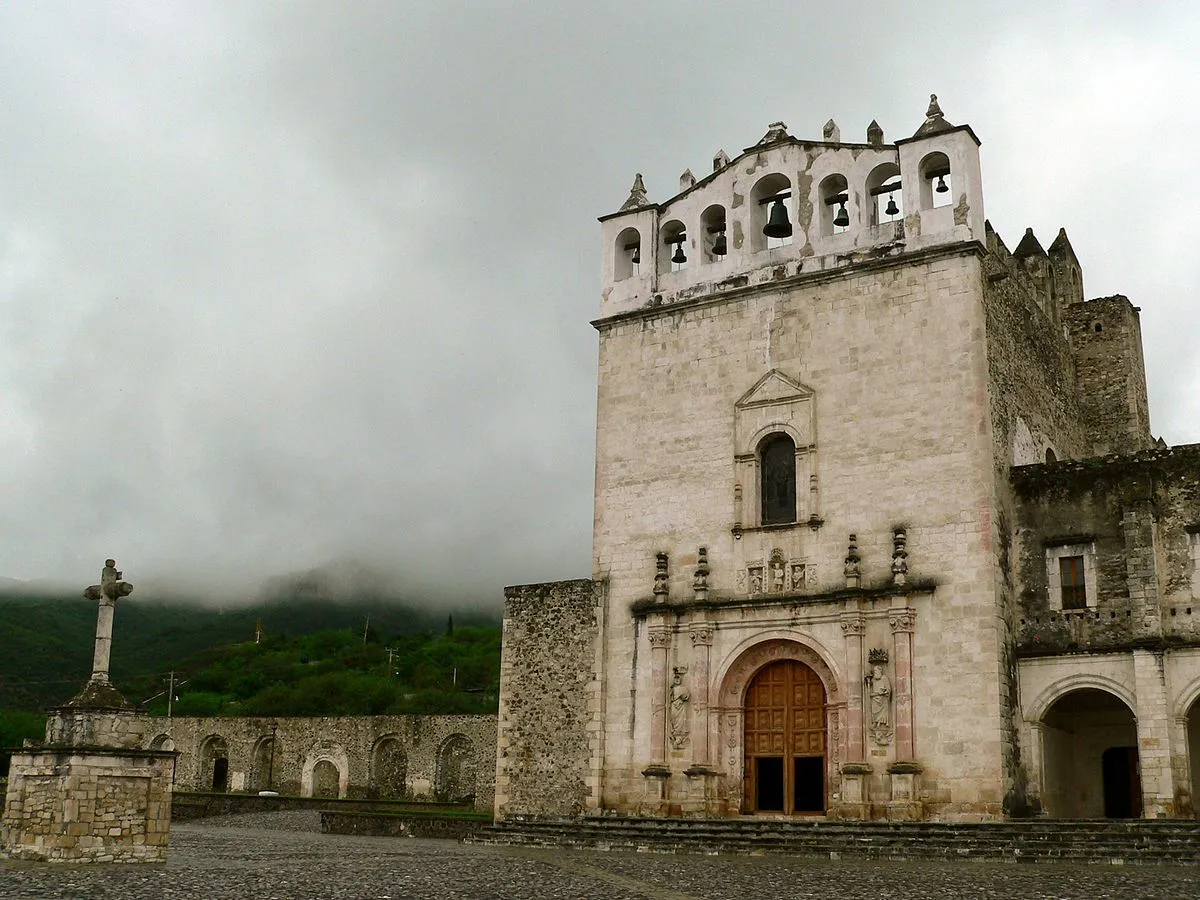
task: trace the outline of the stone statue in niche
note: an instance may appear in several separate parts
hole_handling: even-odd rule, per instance
[[[784,569],[783,564],[777,560],[772,563],[771,571],[772,575],[772,592],[782,592],[785,587]]]
[[[893,735],[891,716],[892,685],[885,668],[887,657],[886,651],[872,650],[869,654],[869,661],[871,665],[871,674],[867,676],[870,695],[870,731],[872,739],[877,745],[885,746],[891,743]]]
[[[683,676],[687,671],[687,666],[675,666],[673,670],[673,675],[670,691],[670,708],[669,712],[670,726],[670,739],[672,747],[676,749],[682,749],[686,746],[689,734],[688,724],[687,707],[690,700],[690,694],[683,685]]]
[[[792,563],[790,567],[791,571],[791,590],[803,590],[806,586],[806,568],[804,563]]]
[[[756,594],[762,593],[764,588],[763,577],[763,570],[762,566],[753,566],[748,569],[749,581],[749,594]]]

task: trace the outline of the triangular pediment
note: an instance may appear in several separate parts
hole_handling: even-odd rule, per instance
[[[777,369],[773,369],[767,373],[748,391],[741,397],[735,406],[742,408],[811,398],[814,392],[797,380],[793,379]]]

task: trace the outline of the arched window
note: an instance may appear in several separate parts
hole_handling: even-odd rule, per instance
[[[770,436],[760,447],[760,491],[762,512],[761,524],[766,525],[792,523],[796,521],[796,448],[791,438],[783,433]]]
[[[726,258],[728,251],[726,211],[722,205],[713,205],[705,209],[701,217],[701,244],[703,248],[702,261],[706,263],[719,262]]]
[[[619,281],[640,274],[641,252],[641,241],[640,232],[635,228],[630,227],[623,230],[617,236],[614,248],[614,280]]]
[[[894,163],[884,163],[871,170],[866,183],[867,193],[870,198],[870,225],[876,226],[903,218],[902,196],[899,166]]]
[[[847,204],[849,198],[847,180],[843,175],[835,174],[827,177],[821,182],[819,192],[821,201],[819,210],[822,236],[829,236],[847,231],[850,222]]]
[[[921,179],[920,187],[922,208],[926,209],[943,207],[951,204],[953,195],[950,164],[948,157],[944,153],[934,152],[925,157],[921,162],[919,167]]]
[[[686,229],[683,223],[677,220],[673,220],[666,223],[661,230],[661,240],[658,252],[658,272],[663,274],[684,269],[687,265],[687,254],[685,250],[687,239]]]

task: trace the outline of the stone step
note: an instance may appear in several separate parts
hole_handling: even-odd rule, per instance
[[[473,839],[480,843],[555,846],[648,852],[685,853],[774,854],[911,858],[963,858],[1200,863],[1200,822],[1127,820],[1037,821],[970,824],[800,821],[745,819],[651,819],[624,817],[591,817],[573,820],[502,821]]]

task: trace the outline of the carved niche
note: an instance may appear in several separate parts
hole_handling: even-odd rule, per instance
[[[774,434],[786,434],[796,445],[796,523],[806,523],[818,520],[815,471],[812,464],[815,451],[814,391],[776,369],[772,369],[736,402],[734,420],[734,442],[735,450],[733,486],[735,491],[733,517],[735,537],[740,538],[743,529],[761,526],[762,504],[758,451],[764,439]]]

